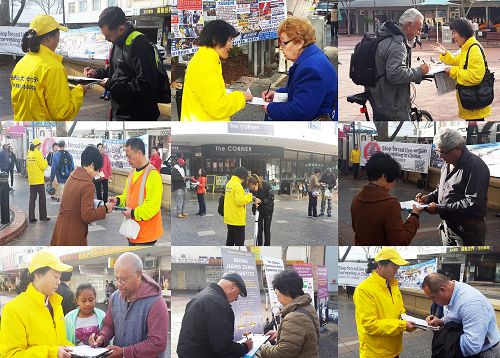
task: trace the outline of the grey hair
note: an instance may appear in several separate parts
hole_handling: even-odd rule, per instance
[[[445,150],[450,150],[458,146],[462,148],[465,146],[465,140],[461,134],[461,133],[455,130],[448,128],[444,130],[437,134],[434,138],[434,142],[435,146]]]
[[[403,13],[399,19],[399,24],[405,26],[403,25],[407,25],[411,23],[415,23],[416,21],[420,19],[424,20],[424,17],[421,12],[414,8],[409,8]]]
[[[130,264],[135,268],[136,272],[143,272],[143,266],[141,258],[136,254],[131,252],[126,252],[119,256],[120,257],[116,260],[125,261]]]

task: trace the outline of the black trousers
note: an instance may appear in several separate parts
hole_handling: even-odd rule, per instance
[[[270,230],[272,218],[272,216],[265,215],[260,213],[258,221],[257,246],[262,246],[262,237],[264,233],[264,246],[270,246],[271,236]]]
[[[337,22],[331,22],[331,36],[332,38],[336,38],[338,37],[338,33],[339,23]]]
[[[359,172],[360,164],[358,163],[353,163],[353,179],[359,179]]]
[[[47,217],[46,201],[45,190],[44,184],[37,185],[30,185],[29,209],[29,220],[33,221],[35,218],[35,204],[38,194],[39,196],[39,215],[40,219],[46,219]]]
[[[10,169],[9,171],[10,173],[11,183],[11,187],[13,187],[14,173],[14,169]]]
[[[308,216],[318,217],[317,216],[317,196],[313,196],[311,192],[309,192],[309,199],[308,212]]]
[[[202,214],[206,214],[206,207],[205,198],[205,194],[197,194],[197,196],[199,207],[199,213]]]
[[[94,183],[96,190],[97,199],[99,200],[103,200],[104,203],[107,203],[108,197],[108,179],[102,179],[100,180],[95,180]]]
[[[228,229],[227,235],[226,246],[244,246],[245,236],[245,226],[241,226],[227,225]]]
[[[129,241],[128,242],[128,246],[154,246],[156,244],[157,240],[153,241],[145,243],[133,243]]]
[[[10,222],[10,218],[9,199],[10,201],[9,192],[9,186],[8,181],[6,182],[0,183],[0,210],[1,224],[9,224]]]

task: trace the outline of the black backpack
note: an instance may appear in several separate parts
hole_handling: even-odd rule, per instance
[[[224,216],[224,204],[225,194],[222,194],[219,198],[218,204],[218,208],[217,210],[220,216]]]
[[[60,177],[65,179],[69,177],[72,171],[72,161],[70,155],[66,150],[62,150],[61,152],[61,156],[58,165],[58,169]]]
[[[388,36],[376,37],[371,37],[365,36],[355,47],[354,52],[351,56],[350,69],[350,73],[349,75],[352,81],[357,85],[361,85],[367,87],[374,87],[376,83],[383,75],[376,77],[376,65],[375,61],[378,44],[383,40],[393,36],[389,35]]]
[[[479,44],[475,43],[468,48],[464,69],[467,69],[468,65],[469,53],[472,47],[477,45],[480,49],[482,54],[485,65],[485,74],[480,84],[475,86],[466,86],[457,84],[456,86],[462,107],[469,110],[472,110],[484,108],[490,105],[494,99],[494,73],[489,71],[487,61],[482,47]]]
[[[163,62],[162,56],[160,54],[156,46],[148,40],[153,49],[155,56],[155,60],[157,67],[158,71],[158,75],[157,94],[156,99],[158,103],[171,103],[171,96],[170,83],[166,68]],[[141,36],[145,36],[140,32],[134,31],[130,33],[125,42],[124,49],[124,58],[128,65],[132,68],[129,63],[129,56],[131,47],[136,37]]]

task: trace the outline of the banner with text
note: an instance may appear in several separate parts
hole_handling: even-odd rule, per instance
[[[339,262],[338,267],[338,284],[342,286],[356,286],[362,282],[362,281],[368,277],[368,275],[366,272],[367,267],[367,263],[347,262]]]
[[[423,173],[427,173],[430,162],[431,154],[431,144],[420,144],[396,142],[383,142],[372,141],[368,142],[361,142],[361,166],[365,166],[370,157],[377,152],[383,152],[390,155],[400,164],[402,170]]]
[[[232,308],[234,312],[235,316],[234,339],[237,341],[243,338],[243,333],[250,332],[259,334],[263,334],[263,327],[264,319],[262,310],[259,286],[257,274],[255,255],[247,252],[234,250],[223,247],[221,248],[224,272],[236,272],[241,276],[245,283],[247,291],[247,297],[241,297],[236,301],[232,303]]]
[[[301,276],[303,280],[303,289],[304,293],[309,294],[312,300],[310,304],[314,306],[314,288],[313,269],[313,265],[309,263],[296,263],[292,265],[293,270],[297,272]]]
[[[328,322],[328,274],[326,266],[321,266],[316,266],[317,275],[318,291],[317,295],[318,301],[318,314],[320,321],[320,326],[326,325]]]
[[[268,291],[271,307],[272,312],[276,315],[279,311],[280,304],[278,300],[275,292],[273,289],[272,282],[276,274],[285,270],[284,265],[282,259],[268,257],[262,256],[262,264],[264,265],[264,269],[265,275]]]
[[[21,41],[24,34],[30,28],[26,27],[4,26],[0,26],[0,54],[11,55],[24,56],[25,54],[21,48]]]

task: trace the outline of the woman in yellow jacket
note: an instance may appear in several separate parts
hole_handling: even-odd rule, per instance
[[[41,141],[39,138],[35,138],[30,146],[30,149],[26,158],[26,166],[28,178],[28,182],[30,186],[29,209],[29,221],[32,223],[38,221],[35,217],[35,203],[38,195],[39,197],[39,213],[41,222],[51,220],[47,216],[45,189],[44,185],[45,179],[44,171],[48,166],[48,162],[44,159],[42,154],[40,151]]]
[[[230,121],[230,117],[245,107],[246,101],[252,101],[252,95],[239,91],[227,93],[222,72],[221,59],[227,59],[230,51],[233,46],[232,41],[238,34],[234,27],[222,20],[212,20],[205,25],[198,40],[199,49],[190,61],[187,68],[185,76],[180,121]]]
[[[12,89],[11,96],[14,115],[14,120],[20,121],[51,120],[67,121],[73,119],[81,108],[86,87],[79,85],[70,90],[67,79],[67,74],[62,62],[62,56],[54,52],[59,43],[60,31],[69,31],[66,27],[59,25],[55,19],[48,15],[38,15],[33,19],[28,30],[22,38],[22,50],[27,53],[16,65],[10,77]]]
[[[372,274],[356,287],[353,298],[355,309],[355,316],[360,345],[360,358],[376,357],[393,358],[399,356],[402,350],[403,331],[412,331],[416,329],[413,322],[401,320],[401,314],[405,313],[402,297],[398,285],[398,281],[394,278],[400,266],[408,264],[394,248],[383,247],[375,257],[375,263],[369,261],[368,270]]]
[[[434,51],[440,53],[440,58],[443,63],[452,66],[445,72],[460,85],[469,86],[474,86],[479,85],[482,81],[486,71],[485,61],[480,48],[481,46],[474,36],[474,31],[470,20],[462,18],[453,21],[450,27],[453,38],[460,48],[460,52],[456,56],[451,53],[442,45],[438,43],[432,47]],[[459,110],[459,117],[466,120],[481,120],[491,115],[491,106],[486,107],[474,110],[469,110],[462,107],[457,91],[457,99]],[[468,51],[469,53],[468,64],[467,69],[464,69],[466,58]],[[473,44],[479,44],[472,47]]]
[[[243,246],[245,238],[246,214],[246,205],[253,202],[257,205],[261,203],[260,199],[255,197],[250,193],[245,193],[242,183],[246,181],[248,177],[248,170],[243,167],[238,167],[234,170],[233,175],[226,185],[225,187],[224,204],[224,222],[228,228],[226,246]]]
[[[22,278],[21,287],[25,280],[30,281],[23,288],[27,287],[24,292],[7,303],[2,311],[0,334],[0,357],[5,358],[71,358],[70,348],[73,344],[66,339],[65,321],[61,303],[62,297],[56,291],[60,283],[61,272],[68,272],[72,270],[71,266],[62,263],[52,252],[42,251],[37,251]]]

